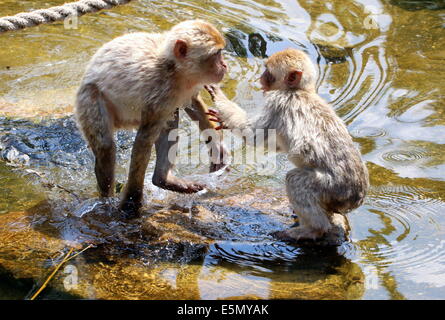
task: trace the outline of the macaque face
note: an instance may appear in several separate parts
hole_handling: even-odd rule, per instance
[[[201,64],[204,75],[203,73],[202,77],[201,82],[208,83],[216,83],[221,82],[227,70],[227,65],[223,57],[221,48],[217,52],[202,60],[200,64]]]
[[[262,85],[262,90],[265,92],[278,89],[276,79],[268,69],[267,67],[260,79],[261,87]]]
[[[186,80],[190,83],[199,83],[206,84],[217,83],[221,81],[227,71],[227,65],[222,54],[222,46],[216,48],[217,50],[210,54],[204,55],[196,48],[191,47],[184,40],[177,40],[174,49],[174,55],[179,63],[192,63],[194,66],[192,71],[189,67],[185,70],[188,74]]]
[[[301,79],[303,72],[293,69],[283,70],[271,72],[270,67],[266,67],[266,71],[261,75],[260,82],[262,86],[262,90],[265,92],[275,90],[298,89],[300,84]]]

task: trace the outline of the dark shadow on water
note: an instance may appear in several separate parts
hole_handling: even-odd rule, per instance
[[[445,9],[445,1],[443,0],[389,0],[390,4],[398,6],[406,10],[410,11],[425,10],[423,9],[434,10],[438,10]]]
[[[40,284],[37,283],[35,279],[29,278],[24,278],[18,279],[6,269],[0,266],[0,300],[21,300],[30,298],[30,293],[34,293],[38,289]],[[53,287],[49,287],[43,294],[39,296],[39,299],[52,300],[66,300],[81,299],[81,297],[77,295],[68,293],[68,292],[59,290]]]
[[[279,242],[251,243],[220,241],[210,247],[207,257],[210,263],[214,263],[223,267],[231,267],[236,269],[240,269],[264,276],[269,276],[273,272],[294,272],[298,270],[313,270],[319,272],[324,275],[334,273],[336,268],[350,261],[339,253],[336,247],[309,247],[294,246]]]

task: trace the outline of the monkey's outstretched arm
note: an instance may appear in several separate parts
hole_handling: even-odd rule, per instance
[[[199,128],[202,132],[207,129],[215,129],[217,125],[213,122],[209,121],[208,116],[205,114],[209,111],[207,106],[204,102],[199,94],[192,98],[190,105],[185,108],[186,112],[193,121],[199,121]]]
[[[252,124],[249,120],[246,112],[235,103],[229,100],[218,86],[210,85],[205,87],[211,96],[215,104],[215,106],[219,111],[219,118],[224,122],[225,126],[231,129],[238,129],[242,130],[247,129],[254,129]]]
[[[227,165],[228,153],[223,142],[222,133],[217,130],[217,126],[215,122],[210,121],[208,114],[209,110],[199,94],[192,98],[190,106],[184,109],[186,112],[193,121],[198,121],[199,128],[202,133],[208,147],[211,160],[210,167],[210,172],[216,171]]]
[[[228,99],[219,87],[213,85],[205,86],[205,88],[211,96],[219,112],[213,111],[213,110],[208,113],[218,122],[222,122],[222,128],[239,129],[234,132],[243,137],[247,143],[258,147],[262,144],[265,148],[269,148],[270,129],[279,127],[279,124],[274,123],[274,117],[271,117],[268,112],[264,113],[258,118],[255,120],[248,119],[247,113],[236,104]],[[279,151],[279,148],[274,150]]]

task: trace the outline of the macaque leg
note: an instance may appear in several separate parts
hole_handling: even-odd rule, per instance
[[[192,98],[191,105],[185,109],[190,118],[194,121],[198,121],[200,130],[205,132],[208,130],[212,130],[212,135],[205,136],[207,147],[208,145],[211,160],[209,172],[214,172],[220,169],[226,165],[225,160],[227,160],[228,154],[222,142],[222,134],[215,130],[217,124],[210,121],[207,114],[208,110],[207,106],[199,95]]]
[[[98,185],[99,192],[101,197],[111,197],[114,193],[114,177],[116,153],[116,149],[113,135],[113,131],[111,118],[108,112],[107,104],[110,103],[94,84],[83,86],[79,94],[78,108],[77,115],[81,129],[95,157],[95,173]]]
[[[324,236],[332,226],[326,211],[320,205],[319,193],[315,186],[315,182],[317,178],[314,170],[310,169],[301,169],[297,168],[288,172],[286,178],[286,187],[288,196],[291,204],[294,210],[297,214],[299,218],[299,225],[283,231],[275,233],[275,236],[281,240],[288,241],[295,241],[310,239],[315,240]]]
[[[145,174],[151,154],[152,145],[154,144],[165,124],[163,121],[157,120],[163,118],[154,115],[149,117],[143,115],[143,118],[156,119],[156,120],[148,120],[139,127],[132,150],[129,174],[127,183],[120,206],[120,209],[127,213],[129,217],[136,214],[142,203],[144,182]]]
[[[116,154],[116,149],[113,137],[109,137],[111,138],[106,138],[107,141],[103,141],[101,145],[93,146],[93,151],[95,155],[95,174],[97,179],[99,191],[101,197],[109,197],[113,196],[114,192],[114,177]]]
[[[169,122],[167,128],[162,131],[155,145],[156,149],[156,163],[152,183],[161,188],[173,191],[185,193],[194,193],[203,190],[205,186],[198,183],[185,181],[172,175],[172,170],[174,166],[176,158],[178,139],[177,135],[174,140],[168,138],[170,131],[178,128],[179,118],[179,113],[178,109],[175,113],[175,119]]]

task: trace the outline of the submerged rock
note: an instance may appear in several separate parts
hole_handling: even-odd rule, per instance
[[[331,248],[291,246],[274,240],[269,236],[270,224],[280,225],[272,212],[262,213],[265,226],[258,225],[255,215],[244,210],[245,219],[253,221],[251,226],[236,223],[236,208],[212,205],[212,200],[208,199],[189,208],[176,205],[161,207],[157,205],[145,207],[141,218],[125,221],[121,220],[113,202],[101,202],[93,209],[78,217],[74,205],[43,202],[25,212],[13,212],[0,216],[0,278],[7,276],[21,282],[28,281],[28,291],[33,293],[72,247],[78,253],[83,248],[89,248],[65,264],[50,283],[50,287],[44,291],[41,298],[59,297],[106,299],[143,299],[258,298],[339,299],[359,298],[363,291],[363,275],[359,267]],[[240,195],[239,202],[246,200]]]
[[[345,63],[350,55],[351,55],[352,49],[353,48],[347,47],[346,48],[334,46],[327,43],[325,43],[321,41],[314,41],[315,46],[317,47],[319,52],[321,56],[323,56],[328,63],[336,64]]]
[[[93,158],[86,145],[77,127],[73,117],[66,117],[64,118],[35,122],[28,120],[14,120],[6,118],[0,118],[0,158],[9,163],[36,166],[49,166],[66,167],[72,169],[81,168],[86,165],[91,165]],[[134,133],[130,131],[120,131],[117,135],[117,143],[119,155],[131,146],[134,138]]]

